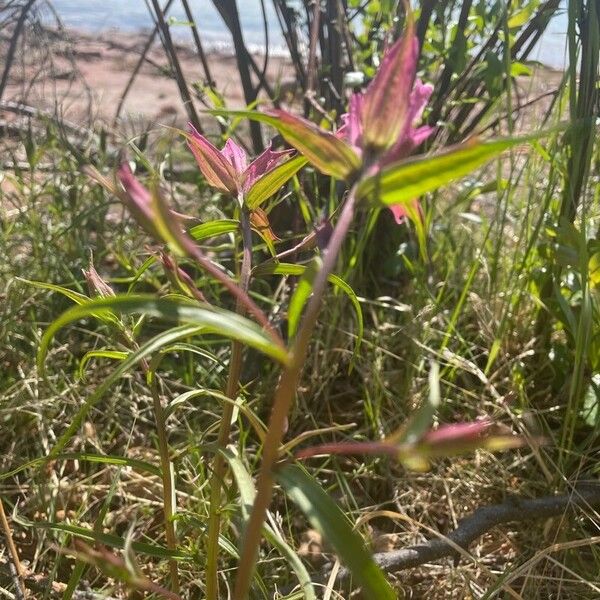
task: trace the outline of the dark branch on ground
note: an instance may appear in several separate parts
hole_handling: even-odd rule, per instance
[[[570,494],[543,497],[534,499],[524,499],[520,497],[513,497],[502,504],[480,507],[472,514],[460,521],[456,529],[446,536],[402,549],[374,554],[374,559],[377,565],[386,572],[393,572],[415,567],[446,557],[453,557],[456,561],[461,557],[455,546],[467,550],[471,543],[494,527],[506,523],[560,516],[570,509],[577,508],[593,508],[600,507],[600,485],[576,489]],[[338,579],[345,579],[351,574],[344,568],[338,575]]]

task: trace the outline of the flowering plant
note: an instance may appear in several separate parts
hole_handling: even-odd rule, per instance
[[[42,340],[41,365],[56,329],[84,316],[140,312],[145,315],[176,320],[179,326],[141,346],[132,342],[125,366],[141,363],[153,392],[155,416],[159,434],[163,487],[171,497],[173,477],[166,432],[166,417],[159,398],[156,372],[164,351],[182,339],[214,333],[232,340],[227,377],[221,397],[225,401],[212,466],[208,531],[206,537],[206,599],[218,599],[218,556],[221,532],[222,488],[228,461],[235,465],[239,484],[240,466],[228,448],[234,411],[238,404],[244,347],[250,347],[277,361],[281,368],[266,429],[255,423],[261,444],[261,461],[254,492],[246,493],[243,503],[244,525],[233,599],[247,599],[263,534],[275,545],[288,552],[274,531],[265,524],[276,481],[331,534],[331,542],[342,559],[350,564],[357,581],[372,598],[394,598],[394,592],[367,552],[361,539],[340,518],[339,509],[303,470],[283,463],[282,441],[329,281],[349,288],[333,275],[342,247],[358,208],[390,207],[397,221],[419,218],[418,198],[464,175],[523,140],[507,139],[485,142],[471,140],[436,154],[412,156],[432,134],[432,126],[418,125],[433,88],[416,77],[419,48],[410,16],[403,36],[389,48],[374,79],[363,93],[354,93],[336,131],[325,130],[310,121],[280,109],[226,112],[272,125],[293,149],[275,151],[270,146],[251,162],[242,147],[229,138],[220,151],[193,127],[183,135],[207,184],[231,200],[232,221],[210,231],[233,233],[239,246],[234,273],[228,273],[198,246],[198,230],[187,227],[187,220],[170,207],[157,175],[145,186],[125,162],[118,168],[115,182],[90,170],[93,177],[126,205],[135,219],[161,247],[160,259],[168,274],[176,280],[184,293],[160,297],[114,293],[91,268],[86,275],[97,299],[77,299],[82,304],[64,314],[48,331]],[[254,268],[253,229],[273,248],[275,241],[263,205],[308,163],[325,175],[346,182],[346,194],[311,264],[285,265],[273,251],[267,272],[297,275],[301,278],[287,305],[290,338],[285,342],[274,323],[267,304],[251,293],[252,278],[264,265]],[[295,457],[303,460],[321,453],[378,453],[393,457],[409,467],[425,467],[431,458],[481,447],[495,448],[515,446],[520,440],[503,432],[494,432],[489,423],[457,424],[432,432],[432,421],[440,398],[435,367],[430,378],[431,397],[401,431],[377,442],[304,448]],[[174,258],[191,262],[235,297],[235,310],[225,310],[210,303],[193,278],[178,265]],[[178,589],[177,540],[174,525],[174,503],[165,501],[165,528],[170,558],[173,592]],[[125,367],[92,395],[52,452],[60,453],[85,415]],[[307,581],[302,565],[295,564],[299,578]],[[325,526],[333,518],[336,527]]]

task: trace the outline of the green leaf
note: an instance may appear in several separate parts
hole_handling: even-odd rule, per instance
[[[353,530],[340,507],[307,472],[296,465],[287,465],[276,472],[276,479],[289,497],[307,517],[312,527],[321,533],[323,537],[334,549],[341,560],[351,572],[353,577],[363,589],[364,597],[380,600],[396,600],[397,596],[374,561],[361,536]]]
[[[91,300],[89,296],[76,292],[65,287],[45,282],[25,279],[25,278],[18,277],[15,279],[38,288],[60,293],[80,306]],[[107,313],[102,315],[98,314],[94,316],[103,322],[120,326],[120,323],[114,314]]]
[[[428,397],[411,416],[408,422],[402,429],[400,434],[392,439],[396,444],[416,444],[431,427],[433,419],[439,407],[440,401],[439,368],[439,363],[432,361],[429,374],[429,392]]]
[[[322,261],[319,257],[315,257],[304,270],[289,303],[288,310],[288,335],[291,339],[295,335],[300,321],[303,309],[312,292],[313,284],[315,278],[322,266]]]
[[[20,277],[16,277],[17,280],[38,288],[57,292],[63,295],[77,304],[82,304],[90,300],[89,296],[74,291],[62,286],[57,285],[40,281],[30,280]]]
[[[512,16],[508,19],[507,25],[509,29],[518,28],[522,26],[527,23],[532,16],[536,8],[537,8],[538,2],[529,2],[527,6],[519,10]]]
[[[248,521],[255,497],[256,492],[252,478],[242,460],[232,446],[220,451],[228,462],[240,493],[242,518],[245,525]],[[314,588],[309,574],[303,562],[275,528],[265,524],[263,528],[264,534],[269,543],[279,550],[286,559],[295,573],[303,591],[305,600],[316,600]]]
[[[239,221],[227,219],[222,219],[200,224],[193,227],[188,231],[191,237],[198,241],[213,237],[235,232],[239,229]]]
[[[358,330],[354,352],[357,353],[361,345],[364,334],[364,321],[362,309],[360,303],[356,294],[350,285],[340,277],[331,273],[328,277],[328,281],[346,294],[354,309],[356,317]],[[305,273],[307,266],[298,264],[268,262],[257,266],[253,271],[253,275],[258,276],[268,274],[282,275],[301,276]]]
[[[187,338],[204,332],[205,327],[194,325],[186,325],[173,328],[154,337],[136,351],[130,353],[126,359],[112,372],[84,402],[77,412],[75,416],[71,418],[69,425],[49,453],[49,458],[56,458],[63,450],[78,430],[89,412],[101,399],[114,383],[126,372],[142,360],[158,351],[163,347],[183,338]],[[49,338],[46,344],[39,349],[38,360],[43,364]],[[73,310],[63,313],[63,317]]]
[[[321,129],[316,125],[309,121],[282,110],[273,110],[268,113],[244,110],[212,110],[210,114],[243,117],[268,124],[274,128],[313,165],[323,173],[339,179],[348,179],[357,172],[361,165],[360,159],[348,144],[328,131]]]
[[[107,358],[115,360],[122,360],[126,359],[129,353],[124,351],[104,350],[94,350],[86,353],[81,360],[79,367],[78,374],[79,378],[83,380],[85,368],[90,360],[94,358]]]
[[[49,345],[53,338],[60,329],[71,323],[96,313],[119,312],[127,314],[140,313],[148,317],[156,317],[202,327],[204,333],[214,333],[239,341],[285,364],[290,359],[285,349],[274,344],[258,325],[246,318],[232,312],[212,306],[186,302],[178,298],[159,298],[149,295],[131,295],[91,300],[85,304],[69,309],[51,324],[42,338],[38,355],[38,369],[42,372]]]
[[[526,76],[531,76],[533,72],[532,68],[525,64],[520,62],[511,62],[510,73],[511,77]]]
[[[293,176],[307,163],[307,159],[303,156],[297,156],[276,167],[263,176],[259,178],[246,194],[245,201],[247,206],[250,210],[254,210],[260,206],[263,202],[273,195]]]
[[[54,456],[50,455],[36,458],[13,469],[0,474],[0,481],[11,478],[20,473],[28,469],[40,466],[54,460],[75,460],[87,462],[107,464],[120,467],[127,466],[139,471],[149,473],[155,475],[160,476],[160,469],[156,466],[145,461],[118,456],[110,455],[100,455],[85,453],[63,453]]]
[[[407,203],[424,194],[434,190],[468,174],[502,152],[514,146],[528,142],[532,138],[513,138],[486,142],[470,141],[451,148],[445,153],[434,156],[423,156],[389,165],[376,174],[363,180],[358,187],[357,198],[376,201],[386,206]]]
[[[42,529],[48,529],[67,533],[73,536],[86,541],[99,543],[109,547],[122,549],[125,548],[125,539],[116,535],[103,533],[90,529],[74,525],[64,523],[44,522],[32,522],[19,519],[26,526]],[[135,541],[131,543],[131,548],[138,553],[159,558],[182,560],[192,560],[192,557],[187,554],[180,551],[172,551],[158,545]]]

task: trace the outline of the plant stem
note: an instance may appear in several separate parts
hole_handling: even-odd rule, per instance
[[[291,363],[284,369],[275,393],[271,415],[263,447],[263,455],[257,483],[257,493],[245,534],[233,596],[234,600],[243,600],[247,598],[258,554],[263,524],[272,499],[274,482],[274,468],[279,457],[279,450],[286,427],[288,414],[292,405],[313,332],[320,310],[329,275],[335,268],[339,252],[353,220],[355,209],[355,185],[350,191],[324,254],[323,264],[315,279],[313,286],[313,294],[308,303],[304,317],[291,350]]]
[[[226,462],[220,450],[226,448],[230,438],[231,423],[234,407],[233,403],[226,403],[223,410],[217,444],[217,451],[214,458],[212,475],[210,483],[210,497],[206,563],[206,600],[216,600],[218,596],[218,543],[220,528],[221,495],[223,479],[226,471]],[[246,294],[249,288],[252,263],[252,244],[250,220],[246,210],[242,208],[241,215],[242,245],[242,260],[240,272],[240,287]],[[236,399],[239,389],[239,383],[243,362],[242,358],[243,344],[238,341],[233,341],[231,347],[231,355],[228,376],[226,384],[225,395],[232,400]],[[244,306],[238,299],[236,306],[236,311],[239,315],[244,313]]]
[[[245,309],[249,315],[252,315],[271,337],[274,344],[280,347],[284,348],[284,343],[281,337],[269,321],[265,314],[250,297],[237,283],[226,274],[206,256],[202,252],[190,238],[186,237],[182,237],[180,241],[183,245],[186,253],[189,257],[196,261],[200,268],[220,282]]]
[[[158,380],[152,366],[148,371],[149,380],[153,404],[161,466],[161,471],[163,490],[163,504],[165,533],[168,550],[176,550],[177,545],[174,521],[174,494],[172,465],[170,460],[166,428],[166,420],[158,388]],[[177,595],[180,588],[177,561],[172,558],[169,562],[172,590]]]
[[[8,549],[15,568],[17,589],[18,589],[23,597],[25,597],[27,592],[23,580],[24,572],[12,534],[10,527],[1,498],[0,499],[0,525],[4,533],[6,541],[6,546]]]

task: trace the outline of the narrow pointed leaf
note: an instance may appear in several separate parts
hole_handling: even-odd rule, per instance
[[[375,77],[365,92],[362,110],[362,119],[363,141],[364,146],[380,150],[387,148],[396,141],[406,126],[409,117],[410,97],[415,76],[418,56],[418,41],[414,33],[414,21],[410,15],[405,33],[390,49],[383,58],[381,65]]]
[[[294,337],[298,328],[304,306],[312,293],[313,283],[316,276],[322,267],[322,261],[319,257],[315,257],[305,269],[298,282],[295,290],[290,300],[288,308],[288,335],[290,338]]]
[[[259,207],[262,203],[281,189],[283,185],[303,167],[307,163],[307,159],[303,156],[296,156],[273,169],[263,176],[258,179],[252,186],[247,193],[245,199],[246,204],[250,210],[254,210]]]
[[[328,277],[328,281],[346,294],[352,305],[355,311],[358,330],[355,345],[355,354],[358,352],[364,335],[364,320],[361,306],[356,294],[350,285],[337,275],[331,274]],[[287,263],[268,262],[258,266],[252,271],[255,276],[267,274],[301,276],[306,272],[306,265]]]
[[[79,367],[78,375],[80,379],[83,379],[86,365],[89,361],[94,358],[108,358],[114,360],[125,360],[129,354],[128,352],[111,350],[94,350],[86,353],[81,360]]]
[[[454,147],[442,154],[434,156],[425,156],[393,164],[383,169],[377,174],[365,179],[358,187],[357,194],[359,198],[377,202],[387,206],[395,204],[412,202],[415,198],[445,185],[470,173],[504,151],[519,144],[529,141],[530,138],[513,138],[487,142],[471,141]]]
[[[161,192],[158,181],[153,180],[150,188],[155,227],[160,239],[166,242],[173,252],[180,256],[186,256],[186,245],[184,229],[178,217],[173,212],[168,205]]]
[[[207,222],[192,227],[189,231],[189,235],[197,241],[200,241],[209,238],[236,232],[239,228],[239,222],[231,219],[224,219]]]
[[[126,545],[126,540],[119,536],[112,534],[105,533],[82,527],[65,523],[43,522],[22,522],[26,525],[35,528],[52,530],[70,534],[77,538],[88,541],[102,544],[109,547],[123,549]],[[130,545],[135,552],[158,558],[168,558],[178,560],[191,560],[192,556],[180,551],[173,551],[158,545],[141,542],[133,541]]]
[[[228,447],[221,452],[229,464],[240,494],[242,519],[245,526],[249,518],[256,494],[255,487],[251,476],[242,460],[232,447]],[[263,527],[264,535],[268,542],[280,551],[296,574],[304,595],[305,600],[316,600],[315,591],[309,574],[301,559],[283,538],[277,530],[266,524]]]
[[[426,432],[430,430],[433,419],[439,407],[440,401],[439,366],[438,362],[432,362],[429,374],[429,392],[428,397],[413,413],[406,424],[402,427],[398,433],[389,437],[386,442],[397,444],[414,444],[418,442]]]
[[[253,111],[209,111],[213,114],[244,117],[271,125],[285,138],[288,143],[305,156],[307,160],[323,173],[339,179],[347,179],[357,172],[361,163],[359,158],[349,145],[331,133],[321,129],[313,123],[282,110],[273,110],[268,113]]]
[[[57,292],[61,294],[79,305],[81,305],[91,300],[91,298],[83,294],[76,292],[65,287],[45,282],[25,279],[26,278],[17,277],[16,279],[23,282],[38,288]],[[103,312],[102,314],[94,315],[101,321],[115,325],[120,325],[118,318],[113,314]]]
[[[11,470],[0,473],[0,481],[9,479],[26,470],[47,464],[49,462],[56,460],[60,461],[65,460],[77,460],[87,462],[109,464],[115,466],[127,466],[138,471],[145,472],[155,475],[160,476],[160,469],[156,466],[141,460],[111,455],[98,455],[94,454],[73,452],[74,453],[64,453],[53,456],[52,455],[42,456],[22,464]]]
[[[250,213],[250,221],[251,227],[263,240],[266,244],[272,256],[276,255],[274,244],[279,239],[272,230],[268,217],[264,210],[260,208],[257,208]]]
[[[203,333],[213,333],[237,340],[262,352],[280,362],[284,363],[288,362],[288,355],[284,349],[274,344],[258,325],[248,319],[230,311],[211,306],[187,302],[177,298],[159,298],[143,295],[129,295],[97,299],[68,310],[52,323],[43,335],[38,354],[38,368],[42,371],[50,343],[57,332],[66,325],[96,313],[102,313],[106,311],[120,312],[126,314],[135,313],[203,327]]]
[[[276,478],[289,498],[298,506],[306,516],[314,529],[320,532],[325,540],[333,547],[340,559],[350,571],[355,581],[362,587],[364,597],[380,600],[397,600],[397,596],[381,571],[375,563],[361,536],[353,530],[340,507],[307,472],[296,465],[287,465],[276,472]]]
[[[75,415],[70,419],[68,427],[48,454],[49,458],[56,458],[63,450],[78,431],[89,412],[103,397],[114,383],[125,373],[145,358],[151,355],[164,346],[172,343],[180,339],[192,337],[203,332],[204,328],[196,325],[185,325],[173,328],[154,337],[136,351],[129,354],[128,358],[121,362],[115,370],[107,377],[101,383],[92,394],[86,398],[84,402]],[[49,341],[42,340],[42,344],[38,353],[38,365],[42,365],[46,355]]]
[[[27,284],[38,288],[57,292],[71,300],[77,304],[84,304],[90,300],[89,296],[74,291],[62,286],[45,282],[33,280],[29,280],[21,277],[16,277],[17,280]]]
[[[202,173],[210,185],[222,191],[237,195],[237,175],[234,167],[218,149],[194,129],[192,128],[190,132],[180,131],[186,138],[190,148]]]

